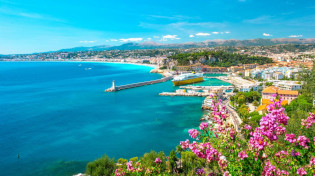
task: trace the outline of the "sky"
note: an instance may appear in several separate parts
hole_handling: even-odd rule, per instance
[[[119,45],[129,42],[145,42],[174,43],[197,42],[216,39],[232,39],[279,38],[315,38],[315,0],[309,0],[88,0],[0,0],[0,54],[20,54],[50,51],[66,48],[82,46],[111,45]]]

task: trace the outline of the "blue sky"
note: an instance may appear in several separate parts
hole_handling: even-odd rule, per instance
[[[79,46],[112,45],[120,45],[126,42],[141,42],[152,41],[162,43],[173,43],[196,42],[217,39],[242,39],[265,38],[315,38],[315,0],[309,0],[185,0],[91,0],[87,1],[79,0],[0,0],[0,54],[27,53],[48,51]]]

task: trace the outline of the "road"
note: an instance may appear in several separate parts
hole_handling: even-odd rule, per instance
[[[236,129],[237,132],[240,132],[241,131],[240,124],[242,121],[238,114],[235,110],[235,108],[231,106],[229,102],[231,101],[227,100],[223,102],[226,106],[227,109],[230,114],[230,116],[232,120],[233,124]]]

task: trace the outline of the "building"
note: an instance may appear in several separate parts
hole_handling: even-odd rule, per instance
[[[280,72],[276,72],[275,74],[274,72],[274,79],[277,80],[283,79],[284,75]]]
[[[267,106],[272,103],[270,99],[262,99],[262,103],[256,110],[260,115],[265,114],[267,111]],[[283,100],[281,103],[282,106],[288,105],[289,101],[288,103],[288,100]]]
[[[245,69],[245,75],[243,76],[247,77],[251,77],[251,70],[247,69],[246,71]]]
[[[300,84],[296,81],[280,81],[274,84],[280,89],[285,90],[298,90],[302,89],[302,85]]]
[[[249,69],[253,69],[257,67],[257,64],[244,64],[243,66],[244,70]]]
[[[232,66],[228,68],[228,71],[235,73],[235,72],[243,70],[243,67],[241,66]]]
[[[262,100],[265,99],[274,99],[274,94],[278,95],[283,100],[287,100],[289,104],[292,100],[293,100],[298,97],[299,94],[298,91],[292,90],[281,90],[278,88],[274,86],[272,86],[265,88],[262,92]]]

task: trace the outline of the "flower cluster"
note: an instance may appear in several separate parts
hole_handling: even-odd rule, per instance
[[[303,136],[299,136],[297,139],[297,141],[299,144],[301,146],[307,149],[308,149],[308,147],[307,143],[311,142],[310,141],[307,137]]]
[[[203,169],[201,167],[199,170],[198,168],[196,174],[199,176],[206,174],[205,173]]]
[[[250,146],[258,150],[264,150],[264,149],[268,144],[268,140],[271,142],[277,140],[279,135],[284,134],[286,131],[285,127],[281,126],[283,125],[287,125],[287,122],[289,118],[284,114],[284,109],[281,105],[281,101],[277,101],[267,106],[267,108],[269,112],[266,116],[262,117],[260,121],[260,126],[256,128],[254,132],[253,132],[249,142]]]
[[[315,124],[315,114],[314,113],[310,113],[310,116],[306,118],[308,119],[302,119],[301,125],[307,127],[305,128],[310,128],[311,127],[314,122]]]
[[[248,156],[246,152],[244,151],[242,151],[238,153],[238,157],[241,158],[242,161],[244,158],[248,158]]]
[[[194,129],[190,129],[188,132],[192,139],[193,137],[193,139],[197,138],[200,133],[198,130]]]
[[[298,135],[293,133],[286,134],[287,130],[285,127],[288,123],[289,117],[285,115],[285,110],[281,105],[281,100],[273,101],[267,106],[268,112],[261,120],[258,127],[253,129],[250,125],[244,124],[244,130],[240,135],[229,122],[228,119],[229,115],[226,108],[221,102],[214,102],[211,114],[213,123],[202,122],[199,127],[200,131],[193,129],[187,131],[192,138],[198,140],[190,142],[188,139],[179,143],[183,150],[190,150],[198,157],[204,159],[209,163],[213,162],[219,166],[220,174],[225,175],[290,175],[295,174],[304,175],[311,170],[315,170],[315,161],[314,152],[309,155],[304,154],[314,149],[315,141],[314,136],[314,146],[305,135],[301,135],[303,131]],[[302,121],[302,125],[307,129],[311,127],[314,122],[314,114],[310,114],[308,118]],[[196,172],[197,175],[204,175],[205,170],[199,168]],[[249,166],[249,162],[259,162]],[[282,140],[283,139],[289,143],[284,143]],[[212,176],[215,173],[207,173]],[[303,156],[303,164],[301,161]],[[315,172],[310,173],[315,175]],[[252,173],[254,171],[258,173]]]
[[[268,161],[265,164],[264,171],[263,169],[262,175],[270,176],[277,175],[289,175],[289,172],[287,171],[278,169]]]
[[[284,151],[282,150],[278,152],[274,155],[277,157],[282,158],[286,158],[284,157],[288,156],[288,152],[286,151]]]

